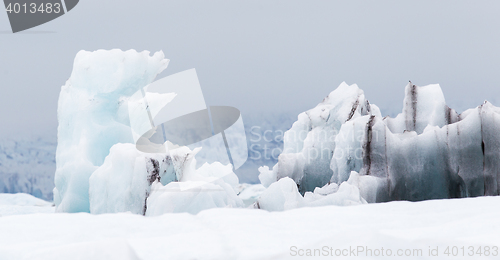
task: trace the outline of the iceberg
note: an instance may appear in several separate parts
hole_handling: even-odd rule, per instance
[[[202,211],[213,208],[240,208],[244,206],[243,202],[237,195],[232,186],[222,181],[218,181],[214,183],[201,183],[195,187],[185,190],[181,187],[186,184],[191,185],[196,183],[173,182],[164,186],[157,182],[153,184],[152,191],[147,201],[147,209],[146,216],[157,216],[169,213],[182,213],[186,212],[192,214],[197,214]]]
[[[71,77],[62,88],[59,100],[58,115],[59,124],[54,195],[54,200],[57,212],[88,212],[96,214],[124,212],[146,215],[162,214],[168,212],[186,212],[195,213],[210,207],[240,207],[244,205],[235,190],[239,180],[232,170],[239,168],[248,158],[247,143],[241,114],[238,109],[224,106],[206,107],[194,68],[153,82],[154,78],[169,65],[162,52],[158,52],[151,56],[146,52],[113,50],[109,51],[100,50],[95,52],[78,52]],[[193,196],[197,191],[203,195]]]
[[[239,182],[230,165],[223,165],[218,162],[210,164],[206,163],[196,170],[196,154],[201,149],[190,150],[186,146],[163,153],[144,153],[137,150],[134,144],[116,144],[112,148],[104,163],[91,175],[89,183],[90,213],[95,214],[127,212],[149,216],[161,215],[167,213],[176,213],[185,212],[196,214],[202,210],[217,207],[243,207],[243,201],[236,195],[236,188]]]
[[[237,190],[239,183],[238,177],[233,171],[233,166],[229,164],[224,165],[219,162],[215,162],[210,164],[205,163],[199,168],[195,167],[197,163],[194,156],[199,150],[198,148],[191,152],[187,147],[183,149],[190,159],[184,161],[184,170],[178,181],[174,181],[164,185],[160,180],[152,184],[151,193],[147,200],[147,207],[146,216],[155,216],[162,215],[166,213],[179,213],[186,212],[192,214],[196,214],[203,210],[222,207],[229,208],[239,208],[245,206],[241,198],[237,196]]]
[[[95,171],[91,176],[89,180],[89,188],[90,212],[94,214],[125,212],[130,212],[144,215],[146,211],[146,201],[150,193],[152,184],[156,181],[160,181],[165,184],[179,180],[183,174],[184,166],[190,163],[190,161],[194,154],[190,151],[182,155],[178,153],[173,156],[169,154],[157,154],[143,153],[137,150],[133,144],[117,144],[112,147],[109,154],[106,158],[104,164]],[[176,162],[185,162],[189,162],[182,164]]]
[[[165,59],[163,52],[157,52],[151,56],[147,51],[142,52],[114,50],[108,51],[101,50],[93,52],[81,51],[76,55],[71,76],[61,90],[58,106],[58,142],[56,154],[56,166],[54,196],[57,212],[90,212],[89,191],[89,179],[93,172],[102,165],[112,146],[118,143],[134,143],[130,125],[130,120],[128,110],[128,101],[132,95],[153,81],[157,75],[167,67],[169,60]]]
[[[261,184],[252,184],[244,183],[238,185],[238,197],[242,200],[246,207],[253,205],[266,189],[266,187]]]
[[[402,113],[393,118],[381,116],[379,109],[365,99],[362,91],[355,85],[349,86],[343,83],[315,108],[299,115],[298,120],[285,135],[284,144],[285,150],[272,170],[261,168],[259,178],[265,186],[273,186],[276,181],[286,177],[292,177],[302,195],[332,184],[341,185],[346,182],[357,187],[365,200],[372,203],[399,200],[418,201],[422,200],[500,195],[500,133],[500,109],[488,102],[460,114],[447,106],[440,86],[436,84],[421,87],[410,83],[406,87]],[[295,138],[300,131],[305,138]]]
[[[380,109],[376,106],[370,103],[365,99],[364,92],[355,85],[348,86],[344,81],[337,89],[332,92],[319,104],[314,108],[299,115],[297,121],[293,124],[291,129],[285,132],[283,153],[279,156],[277,164],[273,168],[272,172],[262,169],[259,179],[266,179],[263,184],[267,186],[270,182],[286,177],[293,179],[297,183],[300,194],[304,194],[307,191],[312,191],[317,187],[321,187],[328,183],[331,178],[333,173],[329,166],[336,146],[335,139],[341,128],[345,122],[354,120],[362,116],[373,115],[381,117]]]

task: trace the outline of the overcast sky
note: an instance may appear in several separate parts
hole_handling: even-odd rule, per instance
[[[500,1],[269,1],[182,1],[82,0],[71,12],[55,20],[22,33],[12,34],[6,13],[0,11],[0,137],[22,130],[37,131],[55,134],[57,125],[57,102],[60,88],[70,76],[74,57],[78,51],[116,48],[157,51],[162,49],[171,63],[159,78],[195,67],[208,105],[227,105],[239,108],[244,115],[260,115],[268,111],[298,113],[313,107],[342,82],[357,83],[364,91],[368,99],[382,108],[382,113],[393,113],[401,110],[405,86],[409,80],[418,85],[441,83],[448,104],[458,110],[478,105],[487,99],[500,106],[499,70],[500,66]]]

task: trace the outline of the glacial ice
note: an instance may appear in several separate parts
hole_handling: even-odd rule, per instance
[[[406,86],[403,112],[394,118],[382,117],[377,107],[365,100],[363,92],[355,85],[349,86],[343,83],[315,108],[299,115],[298,120],[285,135],[285,150],[272,170],[261,168],[259,177],[264,185],[272,187],[276,181],[286,177],[292,178],[304,196],[309,192],[315,190],[319,193],[331,184],[342,185],[346,182],[358,188],[363,198],[369,202],[381,202],[395,200],[418,200],[500,195],[500,133],[500,109],[487,102],[474,109],[470,109],[460,114],[446,105],[443,93],[439,85],[417,86],[410,83]]]
[[[262,184],[254,184],[242,183],[238,185],[237,189],[238,193],[238,197],[242,200],[246,208],[247,207],[253,205],[266,189]]]
[[[254,208],[262,209],[270,211],[280,211],[293,209],[301,207],[303,203],[303,198],[298,191],[296,183],[292,179],[285,177],[270,185],[262,194],[259,198],[254,204]]]
[[[271,171],[268,166],[263,166],[258,168],[259,173],[260,171],[259,178],[259,179],[262,185],[266,188],[267,188],[273,183],[277,180],[277,178],[276,174],[277,170],[274,170],[278,167],[277,163],[273,168]]]
[[[183,147],[164,153],[145,153],[138,151],[134,144],[116,144],[112,148],[104,163],[91,175],[89,183],[90,212],[94,214],[126,212],[150,216],[160,215],[166,213],[186,212],[195,214],[202,210],[217,207],[243,207],[243,201],[237,197],[235,188],[239,182],[230,165],[223,165],[218,162],[203,165],[197,169],[195,156],[199,149],[192,151],[188,147]]]
[[[447,106],[445,100],[443,93],[439,85],[435,84],[420,87],[410,83],[405,89],[405,97],[403,103],[403,113],[400,114],[395,118],[386,117],[387,125],[392,133],[402,133],[405,131],[414,131],[418,134],[421,134],[428,125],[441,127],[458,121],[458,116],[457,112]]]
[[[127,106],[129,97],[154,80],[157,75],[167,67],[168,61],[162,52],[158,52],[151,56],[147,51],[142,52],[114,50],[108,51],[101,50],[93,52],[80,51],[76,56],[71,77],[61,89],[58,107],[58,145],[56,155],[56,165],[54,199],[58,212],[89,212],[89,179],[91,175],[98,167],[102,165],[112,146],[118,143],[133,143],[133,137],[131,132]]]
[[[293,124],[292,128],[285,133],[284,138],[284,146],[283,153],[279,156],[278,163],[273,169],[273,174],[265,171],[260,179],[267,179],[276,177],[274,181],[286,177],[292,178],[298,184],[300,193],[303,194],[307,191],[313,191],[316,187],[325,185],[330,179],[333,173],[329,166],[335,147],[335,137],[344,123],[362,116],[369,115],[373,115],[381,117],[380,109],[376,106],[371,104],[365,99],[364,92],[355,85],[348,86],[344,81],[338,88],[331,93],[319,104],[314,108],[299,115],[298,120]]]
[[[203,182],[198,184],[194,183],[172,182],[164,186],[158,183],[153,183],[151,194],[147,201],[147,207],[146,216],[157,216],[169,213],[182,213],[186,212],[192,214],[196,214],[203,210],[214,208],[219,208],[223,207],[236,208],[244,206],[243,202],[237,195],[232,186],[222,181],[218,181],[214,183]],[[197,186],[187,189],[181,186],[193,184]]]
[[[172,156],[168,154],[148,154],[138,151],[134,144],[116,144],[111,148],[110,153],[106,158],[104,164],[95,171],[91,176],[89,182],[90,212],[95,214],[106,213],[126,212],[129,211],[136,214],[145,214],[146,206],[146,200],[150,192],[152,183],[157,180],[161,180],[165,184],[173,181],[177,181],[182,174],[182,167],[176,168],[173,162]],[[175,157],[183,160],[184,159],[190,157],[189,153],[182,156]]]
[[[184,172],[182,176],[178,182],[171,182],[166,185],[156,182],[152,184],[151,193],[147,200],[146,216],[156,216],[168,213],[179,213],[184,212],[196,214],[203,210],[219,207],[228,207],[235,208],[244,206],[243,201],[237,195],[236,190],[239,182],[238,177],[234,173],[231,165],[223,165],[219,162],[215,162],[211,164],[205,163],[199,168],[195,170],[196,160],[194,157],[190,163],[192,166],[189,170]]]
[[[368,203],[362,198],[360,191],[357,186],[352,185],[348,182],[344,182],[339,186],[335,184],[326,185],[323,189],[316,189],[315,192],[306,192],[303,197],[299,192],[296,183],[290,177],[284,177],[270,185],[262,194],[254,204],[253,208],[263,209],[269,211],[281,211],[304,207],[313,207],[333,205],[340,206],[356,205]],[[325,193],[326,189],[330,192]]]
[[[500,138],[496,131],[500,125],[500,110],[487,102],[478,107],[459,114],[447,106],[439,84],[420,87],[410,84],[406,87],[403,112],[394,118],[382,117],[379,107],[370,103],[357,85],[348,85],[344,82],[314,108],[299,115],[298,119],[284,135],[284,149],[273,168],[259,167],[261,186],[246,190],[238,189],[238,179],[228,161],[215,158],[219,151],[201,148],[204,141],[179,146],[177,142],[158,143],[162,149],[146,151],[142,149],[152,142],[135,142],[151,133],[159,136],[151,120],[162,114],[162,107],[175,101],[179,93],[150,92],[148,88],[155,88],[155,84],[148,85],[169,64],[161,52],[150,56],[148,52],[114,51],[81,52],[76,56],[73,74],[61,91],[58,110],[59,128],[54,196],[54,201],[59,212],[89,212],[97,214],[123,212],[154,216],[166,213],[187,212],[194,214],[215,207],[244,207],[255,201],[250,207],[274,211],[328,205],[349,205],[396,200],[418,200],[496,195],[500,194],[499,157]],[[239,134],[233,134],[226,141],[230,148],[246,142]],[[169,81],[195,74],[194,69],[163,79]],[[243,133],[243,123],[238,111],[237,128],[229,130]],[[216,147],[224,147],[222,139],[206,139],[217,143]],[[247,152],[243,150],[237,157],[246,158]],[[185,83],[197,87],[197,80]],[[236,167],[244,162],[232,159]],[[146,113],[150,112],[149,117],[135,115]],[[144,102],[143,95],[149,98]]]

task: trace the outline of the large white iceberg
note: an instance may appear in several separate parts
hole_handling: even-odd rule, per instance
[[[285,135],[285,153],[280,155],[278,164],[273,169],[261,168],[259,177],[265,186],[285,177],[291,177],[296,183],[301,194],[329,184],[341,184],[347,181],[358,187],[364,199],[370,202],[378,202],[394,200],[416,200],[470,197],[488,195],[500,195],[500,109],[487,102],[476,108],[468,110],[460,114],[447,106],[439,84],[419,87],[410,83],[406,86],[403,112],[394,118],[382,117],[377,107],[365,100],[361,90],[355,85],[349,86],[343,83],[315,108],[299,115],[299,119]],[[296,138],[299,132],[306,138]]]
[[[157,75],[166,68],[168,62],[161,51],[151,56],[146,52],[112,50],[108,51],[101,50],[94,52],[79,51],[75,59],[73,71],[70,78],[62,88],[59,100],[58,115],[59,122],[54,197],[57,212],[89,212],[97,214],[105,213],[129,212],[145,215],[155,215],[171,212],[189,212],[194,214],[212,207],[243,207],[245,203],[237,196],[236,189],[239,181],[227,159],[224,165],[212,158],[220,154],[228,156],[224,145],[225,141],[232,152],[232,159],[237,169],[247,157],[247,150],[232,149],[240,143],[247,144],[244,136],[234,135],[234,131],[244,132],[242,119],[237,109],[231,109],[238,122],[227,129],[220,129],[225,121],[215,121],[213,127],[216,133],[224,132],[228,138],[223,141],[220,134],[207,140],[210,144],[219,141],[214,147],[223,147],[222,151],[211,149],[202,142],[194,143],[187,147],[165,140],[166,136],[171,137],[169,130],[177,126],[172,123],[169,128],[163,125],[163,142],[157,143],[159,124],[197,109],[206,109],[195,71],[191,70],[176,74],[151,84]],[[212,107],[214,117],[227,115],[228,107]],[[199,152],[203,160],[196,161],[195,157]],[[164,106],[175,100],[166,111]],[[186,131],[178,134],[192,134]],[[194,131],[201,130],[195,127]]]
[[[58,131],[57,164],[55,179],[54,199],[58,212],[82,212],[103,213],[127,211],[146,214],[148,199],[155,181],[160,185],[167,185],[171,182],[180,182],[181,190],[192,188],[192,182],[216,183],[219,178],[225,181],[219,185],[223,189],[230,187],[222,196],[235,197],[235,201],[227,201],[227,206],[238,206],[243,205],[232,189],[239,182],[232,170],[241,166],[247,158],[246,139],[240,111],[232,107],[216,106],[207,109],[194,68],[153,82],[154,78],[169,64],[161,51],[151,56],[146,52],[112,50],[108,51],[101,50],[94,52],[78,52],[71,77],[61,91],[58,110],[59,127]],[[162,189],[156,186],[155,191]]]
[[[76,56],[71,77],[61,89],[58,107],[58,143],[56,155],[56,163],[57,167],[55,177],[54,201],[58,211],[67,212],[89,212],[89,179],[91,175],[98,167],[102,165],[112,146],[118,143],[134,143],[131,130],[128,109],[128,99],[139,90],[153,81],[157,75],[167,67],[168,61],[162,52],[158,52],[151,56],[147,51],[142,52],[113,50],[109,51],[100,50],[94,52],[80,51]]]
[[[381,117],[380,109],[376,106],[370,103],[365,99],[364,92],[355,85],[348,86],[344,81],[336,90],[332,92],[319,104],[314,108],[299,115],[297,120],[293,125],[291,129],[285,132],[283,153],[279,157],[278,162],[273,168],[272,172],[265,169],[260,169],[261,175],[259,177],[266,187],[275,180],[290,176],[299,186],[299,191],[303,194],[307,191],[313,191],[316,187],[320,187],[328,183],[333,173],[329,166],[336,146],[335,139],[341,128],[345,122],[354,120],[362,116],[369,116],[373,115]]]

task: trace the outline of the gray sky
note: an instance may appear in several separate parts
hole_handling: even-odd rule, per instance
[[[500,66],[500,2],[496,1],[246,1],[112,1],[82,0],[72,11],[58,19],[23,33],[11,34],[6,12],[0,12],[0,138],[18,130],[56,133],[57,119],[57,102],[60,88],[70,76],[74,57],[79,50],[113,49],[162,50],[171,61],[169,66],[160,77],[195,67],[208,105],[228,105],[238,107],[244,115],[258,115],[265,111],[298,113],[314,106],[343,81],[350,84],[357,83],[365,92],[368,99],[382,108],[383,114],[401,111],[405,85],[409,80],[418,85],[440,83],[449,105],[459,110],[478,105],[487,99],[500,106],[500,89],[497,77]]]

